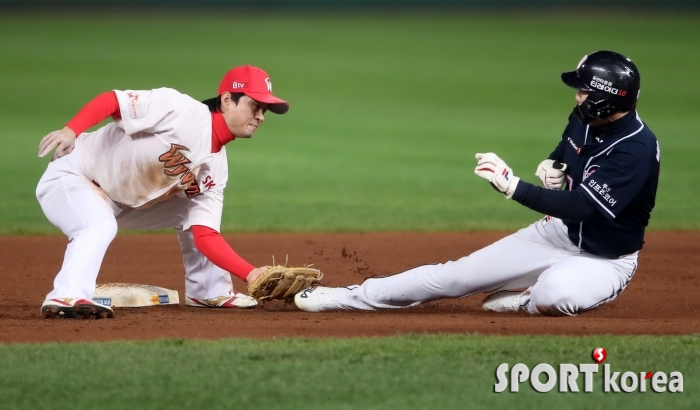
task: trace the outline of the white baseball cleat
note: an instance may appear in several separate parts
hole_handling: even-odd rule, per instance
[[[208,299],[197,299],[186,296],[186,306],[194,307],[215,308],[254,308],[258,303],[254,298],[239,292],[234,291],[230,294]]]
[[[487,296],[482,302],[482,308],[487,311],[498,312],[516,312],[521,308],[520,303],[520,297],[523,292],[521,291],[500,291]]]
[[[333,295],[336,288],[314,286],[305,289],[297,293],[294,298],[294,301],[297,307],[301,310],[309,312],[318,312],[334,310],[340,310],[341,308],[335,301]]]

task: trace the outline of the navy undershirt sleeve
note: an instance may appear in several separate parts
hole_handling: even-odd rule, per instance
[[[584,195],[586,194],[577,190],[569,191],[545,189],[521,180],[518,184],[512,198],[521,204],[535,211],[571,222],[581,222],[593,216],[597,210]]]

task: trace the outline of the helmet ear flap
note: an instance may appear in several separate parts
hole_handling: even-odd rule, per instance
[[[574,108],[574,112],[577,117],[583,124],[587,124],[595,120],[605,118],[617,111],[615,107],[608,99],[603,99],[596,101],[591,100],[590,97]]]

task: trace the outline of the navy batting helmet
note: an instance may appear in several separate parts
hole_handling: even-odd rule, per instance
[[[583,57],[575,71],[562,73],[561,77],[563,82],[570,87],[590,93],[585,101],[574,109],[575,114],[585,124],[597,119],[605,118],[615,113],[628,111],[634,108],[640,92],[640,74],[634,63],[628,58],[618,53],[609,51],[598,51]]]

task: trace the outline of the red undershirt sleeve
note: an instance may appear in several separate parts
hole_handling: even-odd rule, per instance
[[[100,94],[84,106],[66,125],[74,131],[78,136],[89,128],[101,122],[107,118],[120,119],[121,117],[119,105],[116,94],[112,91],[108,91]]]
[[[236,253],[218,232],[208,227],[199,225],[193,225],[192,230],[194,237],[194,242],[197,249],[212,262],[219,267],[231,273],[245,281],[247,276],[255,267],[246,261]]]

